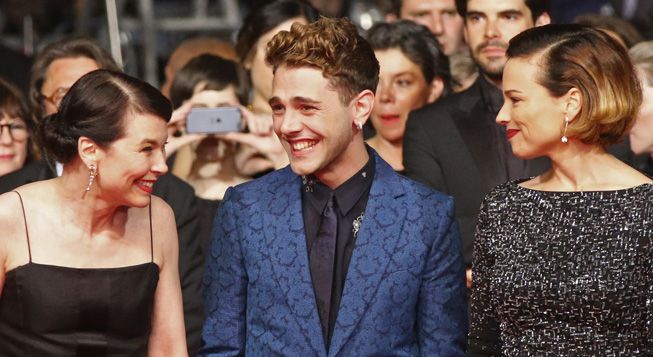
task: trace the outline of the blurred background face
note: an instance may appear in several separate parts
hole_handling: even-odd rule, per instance
[[[283,22],[259,38],[253,51],[255,51],[253,56],[250,62],[245,64],[246,69],[249,70],[253,88],[256,93],[261,96],[267,101],[271,95],[272,91],[272,82],[273,76],[272,69],[265,61],[265,55],[267,43],[271,40],[274,35],[281,31],[286,31],[290,30],[292,24],[296,22],[304,24],[308,22],[302,17],[296,17]]]
[[[493,80],[501,80],[501,75],[506,62],[506,52],[509,40],[516,35],[524,30],[534,26],[531,11],[526,5],[524,0],[469,0],[468,4],[465,31],[466,39],[474,59],[484,73]]]
[[[192,103],[192,107],[211,108],[230,106],[237,106],[240,104],[234,87],[230,85],[221,90],[207,89],[201,89],[204,87],[204,83],[199,83],[196,87],[193,96],[188,100]]]
[[[239,101],[234,87],[230,85],[221,90],[206,89],[202,90],[204,83],[199,83],[196,87],[195,93],[189,100],[194,108],[214,108],[239,105]],[[207,162],[221,161],[227,154],[227,146],[224,142],[213,136],[208,136],[200,141],[194,151],[202,161]]]
[[[463,37],[463,19],[457,12],[454,0],[403,0],[400,12],[400,18],[410,20],[428,27],[431,32],[437,37],[438,41],[442,47],[444,54],[448,56],[452,54],[457,53],[466,48]]]
[[[643,95],[643,102],[637,119],[630,133],[630,142],[631,148],[635,154],[653,154],[653,84],[648,82],[642,70],[638,69],[638,76],[640,79],[642,85]]]
[[[92,59],[85,57],[73,57],[69,58],[62,58],[54,60],[49,66],[45,74],[45,79],[41,89],[41,93],[44,97],[43,102],[44,114],[49,115],[57,112],[60,103],[64,96],[73,84],[80,78],[87,73],[99,69],[99,65]]]
[[[23,166],[27,157],[28,149],[28,130],[24,121],[20,118],[10,118],[2,113],[0,113],[0,163],[0,176],[4,175],[17,170]]]
[[[425,79],[420,67],[405,56],[400,49],[393,48],[384,50],[376,50],[375,53],[380,65],[379,83],[377,88],[374,107],[371,117],[372,123],[378,134],[388,141],[393,142],[402,141],[407,118],[410,111],[436,99],[439,93],[434,93],[434,89]]]

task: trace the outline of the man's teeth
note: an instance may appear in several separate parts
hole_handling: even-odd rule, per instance
[[[318,142],[308,142],[305,141],[301,142],[293,143],[292,146],[294,150],[305,150],[315,145]]]

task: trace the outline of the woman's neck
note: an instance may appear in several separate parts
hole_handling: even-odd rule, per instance
[[[272,112],[268,102],[269,98],[267,98],[260,93],[258,92],[254,92],[254,96],[251,104],[252,110],[252,112],[261,114],[265,113],[266,114],[272,114]]]
[[[383,159],[388,162],[395,171],[403,171],[404,168],[403,163],[403,142],[400,140],[396,142],[392,142],[385,140],[382,136],[377,133],[374,137],[370,138],[367,142],[372,148],[374,148]]]
[[[593,191],[616,190],[631,187],[645,182],[644,177],[608,153],[600,145],[590,145],[577,141],[571,141],[549,156],[551,160],[551,169],[544,174],[524,184],[528,187],[538,189],[556,191]]]
[[[98,195],[97,183],[93,184],[88,192],[85,189],[88,184],[88,172],[83,172],[83,170],[67,170],[64,167],[64,175],[55,179],[55,193],[58,197],[59,205],[65,208],[64,213],[70,213],[68,219],[81,227],[92,236],[97,232],[103,231],[110,227],[115,226],[117,218],[124,219],[127,208],[105,200]]]

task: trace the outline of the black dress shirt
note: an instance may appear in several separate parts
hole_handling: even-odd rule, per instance
[[[335,262],[328,331],[328,336],[324,336],[325,342],[328,349],[335,324],[349,264],[355,245],[358,229],[362,223],[367,202],[375,171],[375,164],[373,155],[368,148],[369,159],[364,167],[349,179],[334,190],[323,184],[313,177],[304,177],[302,187],[302,210],[309,258],[312,245],[317,235],[322,218],[322,213],[331,196],[335,195],[338,217],[338,225],[336,243]]]

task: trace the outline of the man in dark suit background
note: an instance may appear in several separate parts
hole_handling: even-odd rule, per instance
[[[463,242],[463,252],[467,270],[467,284],[471,287],[471,267],[474,233],[479,208],[484,197],[494,186],[509,180],[536,175],[544,170],[548,164],[544,161],[523,161],[513,156],[503,127],[495,123],[496,116],[503,103],[501,88],[503,70],[506,60],[505,53],[510,39],[520,32],[531,27],[550,23],[547,0],[456,0],[456,7],[465,22],[464,35],[475,62],[478,66],[481,74],[474,84],[466,91],[447,97],[411,113],[406,128],[403,153],[405,170],[407,176],[453,196],[456,204],[455,212]]]
[[[179,270],[182,290],[187,341],[190,355],[194,355],[199,346],[201,328],[203,321],[203,304],[201,286],[204,260],[200,244],[199,221],[194,190],[190,186],[173,175],[168,173],[160,177],[155,184],[153,193],[167,202],[174,212],[179,240]],[[45,48],[35,59],[32,69],[29,95],[32,118],[35,124],[44,116],[57,112],[60,102],[71,86],[83,75],[93,70],[101,68],[118,71],[120,70],[108,53],[91,40],[86,38],[69,38],[54,43]],[[0,193],[6,192],[28,183],[53,178],[61,174],[62,166],[58,163],[49,164],[43,161],[37,161],[28,164],[19,170],[0,177]]]

